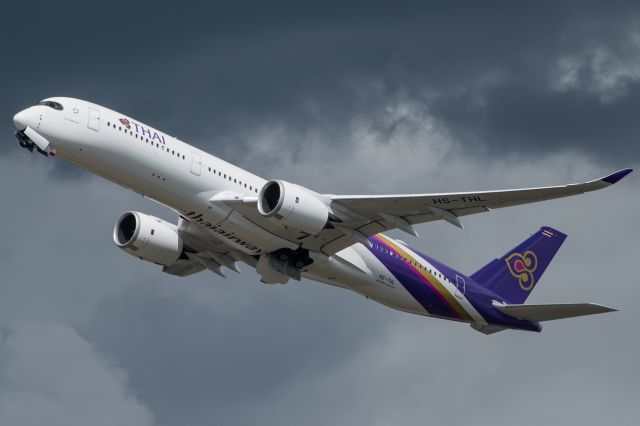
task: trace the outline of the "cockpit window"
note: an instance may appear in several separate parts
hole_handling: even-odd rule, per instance
[[[62,111],[64,109],[62,105],[60,103],[52,101],[42,100],[44,101],[39,102],[38,105],[44,105],[52,108],[56,110]]]

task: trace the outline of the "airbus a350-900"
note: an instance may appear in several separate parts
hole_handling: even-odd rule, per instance
[[[385,305],[402,311],[463,322],[486,335],[507,329],[540,331],[542,321],[613,311],[602,305],[588,303],[533,305],[523,304],[565,239],[565,234],[549,227],[542,227],[518,246],[468,276],[383,233],[395,229],[417,236],[414,225],[441,219],[462,228],[461,217],[501,208],[574,195],[605,188],[625,177],[632,169],[624,169],[602,178],[582,183],[548,187],[492,191],[394,195],[345,195],[321,194],[303,186],[281,180],[266,180],[123,114],[86,101],[53,96],[14,115],[17,139],[22,147],[51,157],[57,156],[167,206],[176,212],[179,221],[174,224],[140,212],[127,211],[117,219],[113,234],[116,245],[132,256],[162,266],[162,272],[181,277],[208,270],[224,278],[225,268],[238,271],[238,263],[243,262],[256,269],[263,283],[274,284],[305,278],[349,289]]]

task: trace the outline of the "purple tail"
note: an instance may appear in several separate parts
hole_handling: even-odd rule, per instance
[[[566,238],[566,235],[549,227],[542,227],[539,231],[515,248],[499,259],[495,259],[474,273],[471,278],[503,298],[510,303],[515,304],[523,303],[539,280],[553,258]]]

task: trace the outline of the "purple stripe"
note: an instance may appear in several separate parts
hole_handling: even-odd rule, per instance
[[[372,236],[370,242],[380,244],[392,252],[397,254],[399,257],[392,256],[379,250],[374,247],[369,247],[369,250],[381,261],[406,289],[429,313],[433,315],[457,320],[461,319],[460,315],[446,300],[439,290],[417,270],[413,266],[402,260],[402,257],[396,250],[383,240],[376,236]]]

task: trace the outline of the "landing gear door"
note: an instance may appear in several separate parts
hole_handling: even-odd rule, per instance
[[[456,288],[455,295],[456,297],[461,298],[464,296],[466,283],[465,282],[464,278],[458,275],[456,275]]]
[[[87,127],[92,130],[97,131],[99,131],[100,123],[100,112],[99,110],[95,108],[89,107],[88,122]]]
[[[201,157],[200,155],[196,153],[192,153],[191,173],[197,176],[201,176],[202,162]]]

